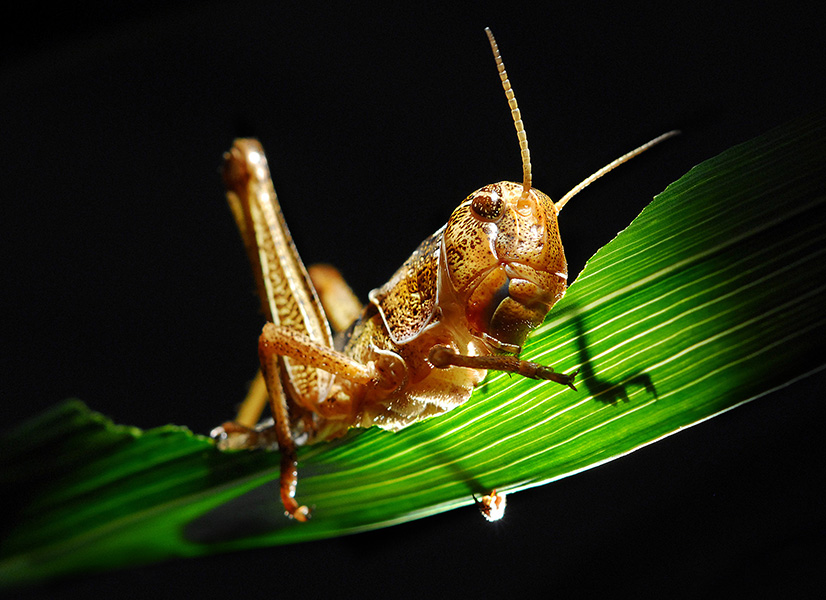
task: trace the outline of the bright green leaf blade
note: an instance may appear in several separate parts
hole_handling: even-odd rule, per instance
[[[284,519],[277,495],[278,454],[244,452],[221,455],[208,440],[172,426],[143,432],[113,425],[75,401],[64,404],[2,439],[0,482],[17,507],[7,514],[0,557],[0,580],[7,585],[74,572],[139,564],[167,558],[327,537],[398,523],[470,503],[471,495],[495,488],[509,492],[548,482],[610,460],[822,368],[826,340],[826,320],[819,301],[826,285],[826,186],[826,117],[818,115],[774,131],[701,164],[659,195],[633,223],[593,257],[582,274],[525,349],[524,356],[568,371],[580,367],[579,392],[505,375],[492,376],[465,407],[394,434],[373,429],[332,443],[305,448],[301,453],[299,499],[315,507],[313,521],[301,525]]]

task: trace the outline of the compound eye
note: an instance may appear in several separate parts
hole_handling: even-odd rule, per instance
[[[503,202],[500,196],[494,192],[482,192],[473,197],[471,205],[472,211],[479,217],[488,220],[492,220],[496,219],[501,215]]]

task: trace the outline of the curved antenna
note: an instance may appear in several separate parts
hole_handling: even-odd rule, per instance
[[[502,85],[506,95],[518,137],[521,152],[523,175],[523,198],[527,196],[531,188],[532,182],[530,155],[525,129],[517,103],[495,39],[490,29],[487,26],[485,29],[491,48],[493,52]]]
[[[570,199],[589,185],[618,166],[647,150],[653,146],[663,141],[680,133],[678,130],[672,130],[655,138],[639,147],[616,159],[593,174],[580,183],[566,194],[554,205],[558,214]]]

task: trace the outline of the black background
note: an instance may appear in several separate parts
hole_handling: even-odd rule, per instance
[[[7,22],[18,41],[6,41],[0,79],[0,161],[2,165],[3,353],[1,419],[8,427],[66,397],[77,396],[116,421],[146,428],[176,422],[202,433],[229,417],[256,367],[255,341],[262,323],[243,249],[223,197],[216,167],[235,135],[256,135],[265,145],[283,208],[305,262],[329,261],[339,266],[361,297],[388,277],[422,239],[442,224],[458,201],[487,182],[521,178],[517,141],[483,29],[494,29],[524,116],[532,152],[535,185],[555,198],[620,154],[671,128],[683,129],[683,135],[629,163],[574,199],[560,219],[572,275],[656,194],[696,163],[822,105],[822,18],[792,8],[638,5],[549,3],[529,10],[505,1],[495,8],[416,4],[414,8],[345,9],[307,3],[178,4],[115,9],[88,3],[82,11],[28,6],[24,20]],[[822,373],[605,466],[510,498],[506,520],[490,526],[471,508],[371,533],[333,540],[169,563],[55,583],[24,594],[69,597],[116,593],[120,597],[278,597],[440,595],[510,596],[532,589],[559,596],[582,594],[693,596],[702,593],[801,593],[822,586],[826,570],[820,434],[824,377]]]

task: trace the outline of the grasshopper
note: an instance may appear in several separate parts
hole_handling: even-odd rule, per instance
[[[235,420],[213,430],[221,448],[277,448],[281,451],[280,494],[287,515],[301,522],[309,518],[309,509],[296,501],[297,473],[296,446],[337,438],[351,428],[378,426],[393,432],[464,404],[489,370],[503,371],[569,386],[573,391],[576,372],[561,374],[549,367],[518,358],[529,331],[540,325],[567,288],[567,266],[556,217],[572,196],[609,171],[677,132],[669,132],[622,156],[584,180],[556,203],[532,186],[530,155],[524,124],[494,36],[485,29],[518,135],[522,162],[522,183],[502,181],[476,190],[456,207],[446,224],[423,242],[386,284],[370,292],[368,305],[362,307],[339,273],[330,266],[304,268],[283,217],[262,147],[255,139],[238,139],[225,157],[223,175],[229,203],[249,256],[267,321],[258,343],[261,370]],[[267,403],[273,420],[256,425]]]

